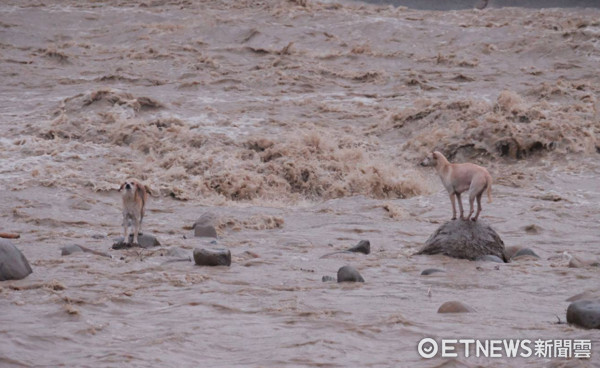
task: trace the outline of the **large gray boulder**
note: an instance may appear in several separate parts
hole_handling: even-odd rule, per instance
[[[24,278],[31,274],[32,270],[26,258],[10,241],[4,239],[0,239],[0,281],[11,280],[19,280]]]
[[[193,224],[194,234],[195,237],[202,237],[217,238],[216,224],[218,217],[214,214],[210,212],[205,212],[207,213],[202,214],[198,220]]]
[[[582,327],[590,329],[600,329],[600,300],[596,299],[597,300],[579,300],[570,304],[567,310],[567,322]]]
[[[499,236],[489,225],[482,221],[471,221],[459,219],[447,222],[438,228],[429,238],[426,242],[425,247],[415,254],[443,254],[452,257],[472,260],[489,255],[493,255],[505,261],[504,254],[504,244]]]

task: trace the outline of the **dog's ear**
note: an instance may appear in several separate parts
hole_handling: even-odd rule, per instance
[[[119,192],[122,191],[125,185],[125,183],[121,184],[121,185],[118,190]]]
[[[144,186],[137,182],[135,183],[136,191],[137,195],[142,198],[146,197],[145,196],[145,190]]]
[[[153,195],[152,191],[149,186],[145,185],[144,184],[144,188],[147,194],[149,195]]]

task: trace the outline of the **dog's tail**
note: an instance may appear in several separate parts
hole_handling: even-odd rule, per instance
[[[486,180],[487,178],[487,189],[488,203],[492,203],[491,191],[492,187],[492,179],[491,175],[488,174]]]

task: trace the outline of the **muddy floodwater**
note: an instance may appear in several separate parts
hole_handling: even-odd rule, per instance
[[[0,5],[0,232],[20,234],[13,242],[29,260],[34,272],[23,280],[0,282],[0,367],[233,367],[237,366],[384,367],[592,367],[600,365],[600,334],[563,323],[569,298],[582,292],[600,296],[600,267],[569,267],[571,258],[600,262],[600,9],[586,8],[494,8],[435,11],[331,1],[89,1],[5,0]],[[486,167],[493,177],[492,204],[484,200],[481,218],[496,230],[507,246],[528,247],[539,255],[503,264],[414,255],[433,232],[452,216],[449,198],[433,169],[417,165],[433,150],[443,151],[452,162],[473,162]],[[590,339],[592,359],[506,358],[467,357],[422,359],[416,348],[424,337],[436,339]],[[112,242],[123,233],[119,185],[129,177],[139,178],[152,189],[142,230],[159,238],[160,248],[112,250]],[[167,262],[169,250],[178,247],[191,254],[195,247],[211,247],[210,239],[193,237],[192,224],[205,212],[216,218],[217,246],[232,251],[232,267],[200,267],[191,262]],[[356,267],[365,283],[321,282],[346,264]],[[439,306],[456,299],[476,310],[472,313],[437,314]],[[353,246],[363,239],[371,241],[371,254],[322,255]],[[110,254],[111,258],[84,252],[62,257],[60,248],[72,243]],[[446,272],[420,276],[427,268],[440,268]]]

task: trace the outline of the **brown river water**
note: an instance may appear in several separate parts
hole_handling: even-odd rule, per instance
[[[600,100],[600,9],[489,9],[440,12],[364,4],[308,1],[88,1],[6,0],[0,6],[0,231],[21,234],[13,243],[26,255],[35,271],[24,280],[0,282],[0,367],[231,367],[235,366],[402,367],[592,367],[600,365],[600,334],[563,324],[569,297],[584,292],[599,294],[599,268],[568,268],[569,257],[600,261]],[[494,179],[493,203],[484,202],[481,219],[494,227],[508,246],[526,246],[541,256],[501,265],[431,256],[413,256],[433,231],[452,216],[448,197],[433,169],[417,165],[432,149],[444,152],[454,162],[471,161],[487,167]],[[458,339],[591,339],[592,359],[502,358],[420,358],[416,346],[423,337]],[[164,246],[153,249],[111,250],[112,239],[122,234],[119,184],[129,177],[139,178],[152,188],[143,231],[156,235]],[[191,224],[206,211],[217,215],[220,246],[232,250],[232,267],[205,268],[186,262],[165,263],[167,249],[177,247],[190,251],[209,242],[192,236]],[[346,264],[356,266],[367,282],[343,285],[320,280]],[[467,314],[437,314],[438,306],[449,300],[460,300],[477,310]],[[320,259],[321,255],[353,246],[361,239],[370,240],[372,254],[340,254]],[[84,252],[61,257],[60,246],[78,244],[113,255],[112,259]],[[420,277],[426,268],[442,268],[447,272]]]

